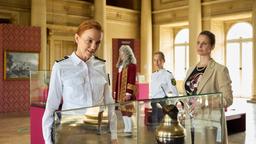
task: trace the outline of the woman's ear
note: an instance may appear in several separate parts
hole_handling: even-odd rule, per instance
[[[75,34],[75,42],[78,43],[79,39],[79,35],[77,34]]]

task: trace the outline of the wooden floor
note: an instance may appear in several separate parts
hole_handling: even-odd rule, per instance
[[[29,114],[27,113],[9,113],[7,114],[0,114],[0,144],[30,144],[30,123]]]
[[[29,144],[30,142],[30,125],[29,114],[27,113],[10,113],[6,114],[0,114],[0,144]],[[245,99],[235,99],[233,104],[231,108],[235,109],[239,108],[246,112],[246,132],[239,133],[231,135],[229,135],[229,144],[250,144],[255,143],[256,139],[256,104],[248,103],[247,103]]]

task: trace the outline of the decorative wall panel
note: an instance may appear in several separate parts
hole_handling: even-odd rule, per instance
[[[0,27],[0,82],[0,113],[7,112],[21,112],[28,111],[29,109],[29,80],[3,80],[3,60],[4,52],[5,50],[20,51],[40,52],[40,28],[36,27],[23,26],[13,25],[1,24]]]

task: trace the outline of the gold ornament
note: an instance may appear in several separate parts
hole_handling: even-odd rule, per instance
[[[184,144],[185,131],[184,130],[183,126],[179,123],[177,119],[178,111],[177,107],[175,105],[169,104],[171,105],[167,105],[163,106],[164,117],[161,124],[160,125],[156,130],[156,139],[158,144]]]

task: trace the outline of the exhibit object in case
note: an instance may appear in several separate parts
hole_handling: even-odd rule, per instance
[[[174,134],[180,134],[181,143],[188,144],[195,143],[193,144],[215,143],[220,144],[224,141],[225,121],[223,106],[223,98],[221,93],[213,93],[211,94],[206,94],[187,96],[181,96],[164,98],[160,99],[131,101],[124,103],[118,103],[107,105],[80,108],[60,111],[56,111],[54,115],[54,126],[53,131],[54,139],[56,144],[65,144],[74,143],[78,144],[87,143],[94,143],[101,144],[110,143],[111,139],[111,133],[116,132],[119,143],[126,144],[153,144],[157,143],[168,144],[172,144],[172,140],[177,136]],[[149,123],[150,116],[146,117],[145,112],[146,109],[150,109],[150,103],[158,103],[159,109],[164,109],[169,107],[169,110],[172,110],[175,105],[174,113],[167,113],[171,111],[162,111],[164,115],[159,123]],[[124,122],[122,117],[121,108],[133,104],[135,108],[134,114],[132,116],[132,132],[128,136],[124,129]],[[98,133],[96,124],[98,120],[96,115],[103,106],[105,108],[104,113],[105,121],[102,125],[101,133]],[[175,131],[171,122],[176,122],[176,125],[179,125],[179,132]],[[115,107],[114,111],[108,113],[108,108]],[[116,121],[116,130],[113,126],[113,121]],[[151,112],[147,115],[152,115],[151,111],[146,112]],[[167,114],[169,117],[165,118]],[[109,124],[111,120],[112,124]],[[174,114],[176,114],[176,119]]]

